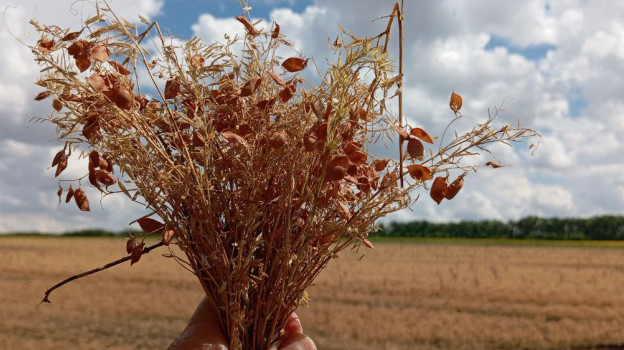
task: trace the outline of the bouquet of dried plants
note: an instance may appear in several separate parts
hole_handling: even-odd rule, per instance
[[[56,126],[59,140],[65,143],[52,162],[58,177],[66,167],[71,152],[81,151],[85,172],[82,178],[61,180],[58,195],[75,201],[81,211],[89,210],[89,201],[82,187],[93,186],[104,195],[119,193],[145,205],[150,214],[136,220],[146,233],[162,235],[161,242],[146,248],[143,236],[129,238],[125,260],[134,263],[144,254],[159,246],[177,245],[184,254],[166,253],[196,275],[219,317],[231,349],[268,349],[279,337],[288,315],[306,300],[305,290],[333,257],[347,247],[373,247],[367,237],[376,230],[376,220],[415,201],[409,195],[422,186],[436,202],[453,198],[462,187],[465,175],[476,168],[461,161],[464,157],[486,150],[486,144],[514,142],[537,133],[517,126],[493,127],[495,116],[438,148],[423,146],[435,142],[421,127],[408,128],[402,121],[402,61],[398,71],[387,55],[392,22],[398,21],[402,36],[402,8],[398,3],[390,15],[387,30],[374,38],[359,38],[342,30],[332,47],[338,55],[318,85],[311,85],[300,76],[310,61],[295,55],[284,59],[277,54],[290,45],[275,22],[267,32],[244,16],[237,17],[246,31],[244,38],[229,39],[224,43],[207,44],[196,38],[177,45],[161,33],[159,26],[142,18],[139,26],[117,17],[107,4],[97,4],[97,15],[86,20],[79,32],[32,22],[42,37],[32,51],[42,69],[38,84],[45,89],[35,100],[50,98],[55,112],[47,119]],[[399,159],[377,158],[370,151],[370,145],[399,136]],[[397,96],[400,116],[395,118],[386,108],[386,101]],[[461,97],[453,92],[450,107],[460,118]],[[47,291],[44,302],[54,289],[72,279],[115,265],[111,264],[68,279]],[[237,56],[235,45],[243,48]],[[147,43],[156,48],[150,52]]]

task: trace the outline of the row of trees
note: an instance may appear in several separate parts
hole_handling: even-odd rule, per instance
[[[503,222],[495,220],[473,221],[465,221],[454,223],[434,223],[426,221],[417,221],[401,223],[395,222],[383,225],[381,231],[376,234],[380,236],[419,237],[483,238],[555,239],[576,240],[624,240],[624,216],[601,216],[589,218],[542,218],[530,216],[516,221]]]

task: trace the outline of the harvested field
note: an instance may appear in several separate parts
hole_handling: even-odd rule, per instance
[[[311,308],[299,311],[306,331],[315,340],[321,350],[358,349],[624,349],[624,248],[470,245],[446,244],[376,243],[376,248],[359,261],[361,254],[346,252],[325,271],[310,290]],[[69,284],[51,295],[52,304],[36,307],[46,288],[68,276],[106,263],[125,252],[124,240],[116,238],[0,238],[0,349],[165,349],[183,328],[202,296],[202,291],[197,281],[172,260],[160,257],[163,250],[146,255],[132,268],[128,263]]]

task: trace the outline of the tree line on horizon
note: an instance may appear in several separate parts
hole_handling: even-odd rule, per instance
[[[535,216],[530,216],[514,221],[505,222],[498,220],[464,221],[453,223],[436,223],[423,220],[407,222],[393,222],[380,225],[381,229],[374,235],[385,237],[473,238],[499,238],[522,239],[573,240],[624,240],[624,216],[605,215],[587,218],[543,218]],[[145,234],[139,230],[124,230],[115,232],[102,229],[86,229],[61,233],[62,236],[96,237],[126,236]],[[50,233],[30,232],[21,232],[20,235],[45,235]]]
[[[498,220],[464,221],[452,223],[435,223],[423,220],[407,222],[393,222],[381,225],[381,230],[375,234],[379,236],[398,237],[428,237],[451,238],[500,238],[523,239],[574,240],[624,240],[624,216],[605,215],[587,218],[543,218],[535,216],[530,216],[514,221],[505,222]]]

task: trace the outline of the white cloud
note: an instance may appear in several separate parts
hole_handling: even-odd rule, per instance
[[[471,117],[452,127],[461,131],[486,117],[488,107],[499,106],[505,101],[504,123],[521,123],[538,129],[544,136],[534,157],[530,157],[527,145],[499,150],[506,167],[501,169],[485,169],[467,179],[465,187],[455,199],[438,206],[424,192],[413,210],[393,214],[392,218],[402,220],[422,218],[438,221],[453,219],[516,219],[525,215],[566,216],[624,212],[623,141],[624,124],[622,94],[624,83],[619,77],[624,69],[624,2],[567,0],[554,2],[531,0],[519,2],[449,0],[442,2],[406,2],[405,42],[406,46],[406,118],[438,137],[452,117],[447,103],[452,90],[464,96],[463,114]],[[54,207],[55,189],[50,169],[41,174],[50,161],[50,153],[57,147],[49,124],[27,128],[26,115],[44,116],[51,112],[48,103],[32,104],[31,99],[38,89],[31,84],[38,74],[28,50],[16,43],[6,31],[0,30],[4,53],[0,57],[0,117],[4,125],[0,130],[0,143],[15,153],[0,152],[0,226],[1,232],[29,225],[14,218],[36,217],[50,227],[77,227],[84,224],[71,206]],[[300,14],[288,9],[275,9],[260,26],[268,28],[275,19],[282,27],[282,31],[306,57],[314,57],[322,72],[325,58],[333,59],[326,43],[338,34],[338,23],[359,36],[376,35],[385,29],[386,19],[374,20],[390,13],[394,0],[317,0]],[[6,12],[7,27],[19,35],[30,30],[27,20],[32,17],[78,29],[81,18],[68,12],[71,0],[64,3],[29,0]],[[223,33],[244,35],[242,25],[233,18],[217,18],[212,14],[204,14],[195,19],[188,19],[195,33],[206,41],[223,40]],[[517,47],[546,44],[555,48],[540,60],[515,53],[504,47],[486,50],[486,45],[493,37],[504,38]],[[90,217],[97,226],[109,222],[120,228],[128,221],[122,201],[103,200],[107,212],[98,214],[96,204]],[[138,13],[154,16],[160,11],[163,1],[141,0],[123,6],[124,16],[131,17]],[[584,100],[584,108],[579,111],[570,102],[574,94]],[[77,13],[90,12],[75,5]],[[66,170],[77,175],[80,169]],[[474,159],[479,164],[488,158]],[[3,8],[11,2],[0,2]]]

